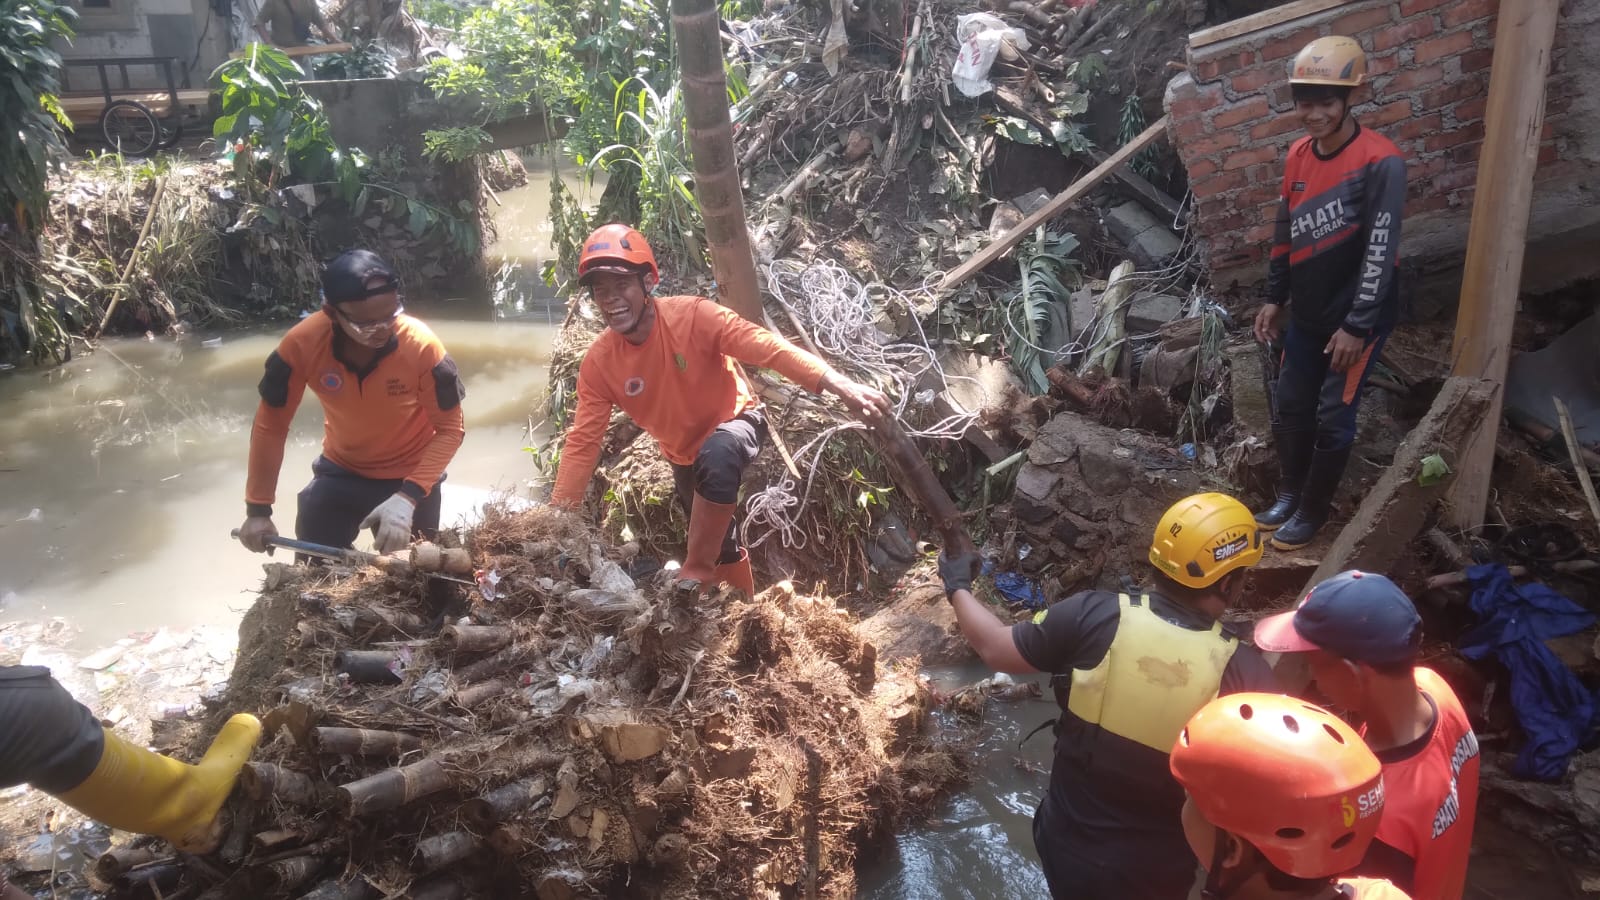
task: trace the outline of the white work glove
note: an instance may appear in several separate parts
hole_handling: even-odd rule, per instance
[[[360,529],[373,528],[377,552],[385,554],[407,547],[410,543],[415,505],[413,500],[404,494],[397,492],[371,511],[360,524]]]

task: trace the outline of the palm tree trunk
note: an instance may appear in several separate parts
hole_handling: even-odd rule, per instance
[[[695,178],[695,193],[701,210],[721,302],[752,322],[761,323],[763,318],[752,249],[746,223],[738,167],[733,143],[717,7],[714,0],[672,0],[672,25],[677,41],[689,142]]]

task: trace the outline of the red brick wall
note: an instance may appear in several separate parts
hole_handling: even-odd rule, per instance
[[[1406,156],[1410,178],[1402,250],[1403,258],[1458,253],[1464,247],[1481,141],[1498,0],[1359,0],[1275,27],[1189,51],[1189,70],[1169,83],[1166,99],[1172,141],[1188,173],[1196,204],[1196,222],[1215,281],[1252,283],[1264,275],[1284,151],[1303,132],[1292,114],[1287,77],[1294,53],[1315,37],[1336,34],[1354,36],[1368,52],[1369,82],[1355,93],[1358,121],[1393,139]],[[1573,203],[1572,191],[1590,180],[1600,155],[1595,146],[1596,118],[1573,109],[1575,99],[1584,107],[1591,87],[1578,84],[1596,64],[1591,50],[1600,0],[1566,0],[1548,81],[1536,204],[1545,196],[1556,206]],[[1600,208],[1585,189],[1579,222],[1552,207],[1534,214],[1533,236],[1600,220]]]

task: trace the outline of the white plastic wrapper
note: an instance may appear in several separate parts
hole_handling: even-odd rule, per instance
[[[987,77],[990,69],[1003,44],[1008,42],[1019,50],[1028,50],[1030,45],[1025,33],[992,14],[982,12],[959,15],[956,36],[960,48],[952,70],[952,79],[958,90],[967,97],[978,97],[994,88]]]

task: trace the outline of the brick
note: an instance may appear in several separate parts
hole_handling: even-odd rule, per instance
[[[1374,50],[1380,52],[1387,51],[1432,35],[1437,31],[1436,22],[1431,15],[1408,20],[1398,25],[1375,33],[1373,37]]]
[[[1370,78],[1396,71],[1400,66],[1400,60],[1398,52],[1392,50],[1386,53],[1369,54],[1368,61],[1368,70]]]
[[[1302,127],[1298,117],[1290,113],[1279,113],[1273,115],[1251,128],[1249,135],[1252,142],[1257,142],[1282,135],[1297,131]]]
[[[1256,96],[1247,101],[1217,111],[1211,118],[1211,123],[1214,129],[1228,129],[1247,122],[1264,118],[1271,113],[1266,97]]]
[[[1190,79],[1179,89],[1174,91],[1174,97],[1167,111],[1176,118],[1185,118],[1204,112],[1224,102],[1221,86],[1217,84],[1200,85]]]
[[[1437,84],[1443,79],[1444,73],[1443,65],[1437,65],[1408,69],[1397,74],[1384,85],[1384,93],[1395,94],[1408,92],[1414,89]]]
[[[1457,122],[1462,124],[1483,118],[1486,107],[1486,97],[1478,96],[1471,99],[1465,100],[1453,106],[1453,112]]]
[[[1390,23],[1392,19],[1391,8],[1386,5],[1376,8],[1347,14],[1333,21],[1330,28],[1331,34],[1355,36]]]
[[[1197,205],[1197,212],[1200,217],[1209,220],[1215,220],[1230,214],[1234,212],[1232,205],[1226,198],[1220,197],[1199,198]]]
[[[1233,199],[1235,207],[1240,210],[1260,209],[1274,206],[1279,198],[1280,183],[1269,178],[1254,180],[1251,187],[1241,191]]]
[[[1439,86],[1427,91],[1420,96],[1422,108],[1426,110],[1443,109],[1463,100],[1484,96],[1484,90],[1481,76],[1469,75],[1457,81]]]
[[[1276,148],[1272,147],[1259,147],[1252,149],[1238,150],[1224,155],[1222,161],[1222,167],[1224,171],[1232,171],[1276,159],[1278,155]]]
[[[1229,88],[1235,94],[1249,94],[1254,93],[1270,84],[1286,78],[1286,73],[1276,66],[1270,65],[1264,65],[1236,73],[1229,80]]]
[[[1211,57],[1191,61],[1190,72],[1198,82],[1213,82],[1223,75],[1252,67],[1257,62],[1253,51],[1245,50],[1234,53],[1226,53]]]
[[[1211,129],[1201,117],[1197,115],[1177,120],[1170,128],[1172,139],[1186,146],[1190,142],[1201,138],[1210,133]]]
[[[1423,160],[1412,157],[1408,162],[1408,181],[1412,183],[1425,183],[1444,171],[1450,166],[1449,161],[1442,157]]]
[[[1547,165],[1555,162],[1560,158],[1558,146],[1554,142],[1551,142],[1541,145],[1538,158],[1538,164],[1543,165]]]
[[[1270,90],[1269,100],[1273,109],[1282,111],[1293,108],[1293,100],[1291,88],[1286,81]]]
[[[1191,189],[1197,198],[1208,198],[1243,187],[1247,182],[1247,177],[1244,172],[1232,171],[1214,175],[1191,183]]]
[[[1481,120],[1470,125],[1460,127],[1428,136],[1425,141],[1426,152],[1433,152],[1446,149],[1467,143],[1482,140],[1485,132],[1484,124]]]
[[[1427,195],[1408,203],[1406,209],[1406,216],[1410,216],[1447,209],[1450,205],[1449,197],[1442,193],[1430,191]]]
[[[1241,139],[1238,133],[1233,131],[1222,131],[1201,139],[1191,142],[1184,147],[1184,151],[1192,157],[1204,157],[1211,156],[1219,151],[1231,149],[1240,145]]]
[[[1442,115],[1438,112],[1411,119],[1395,130],[1395,135],[1402,139],[1412,139],[1437,134],[1442,128]]]
[[[1210,259],[1210,268],[1214,271],[1253,265],[1259,262],[1263,256],[1262,249],[1258,246],[1254,246],[1232,251],[1213,253]]]
[[[1377,127],[1394,123],[1410,118],[1413,113],[1411,99],[1401,99],[1386,104],[1374,110],[1359,113],[1359,120],[1364,126]]]
[[[1211,175],[1219,170],[1218,164],[1213,159],[1200,159],[1186,166],[1187,177],[1192,181]]]
[[[1413,59],[1416,64],[1427,64],[1437,59],[1462,53],[1473,47],[1475,37],[1469,32],[1464,31],[1429,39],[1417,44],[1413,49]]]
[[[1453,166],[1434,178],[1434,188],[1441,192],[1451,192],[1475,184],[1477,176],[1476,167],[1463,167]]]
[[[1440,10],[1440,18],[1444,28],[1449,29],[1481,19],[1486,19],[1495,15],[1498,5],[1497,0],[1458,0]]]
[[[1289,58],[1295,55],[1309,42],[1320,36],[1316,28],[1302,28],[1286,36],[1270,41],[1261,48],[1260,56],[1263,61],[1270,61]]]
[[[1448,156],[1453,166],[1473,165],[1477,163],[1481,155],[1483,143],[1479,140],[1457,146],[1450,150]]]
[[[1493,48],[1486,47],[1472,50],[1461,54],[1459,58],[1460,68],[1463,73],[1478,71],[1486,69],[1491,65],[1493,56]]]
[[[1455,2],[1455,0],[1402,0],[1400,7],[1400,14],[1403,19],[1409,18],[1417,13],[1431,10],[1450,2]]]
[[[1452,207],[1470,207],[1475,196],[1475,187],[1468,187],[1449,195],[1448,199]]]
[[[1259,243],[1272,240],[1274,233],[1274,223],[1268,222],[1250,228],[1244,232],[1244,240],[1250,243]]]
[[[1237,231],[1247,227],[1257,219],[1238,212],[1232,212],[1225,215],[1213,217],[1201,217],[1207,234],[1221,234]]]

